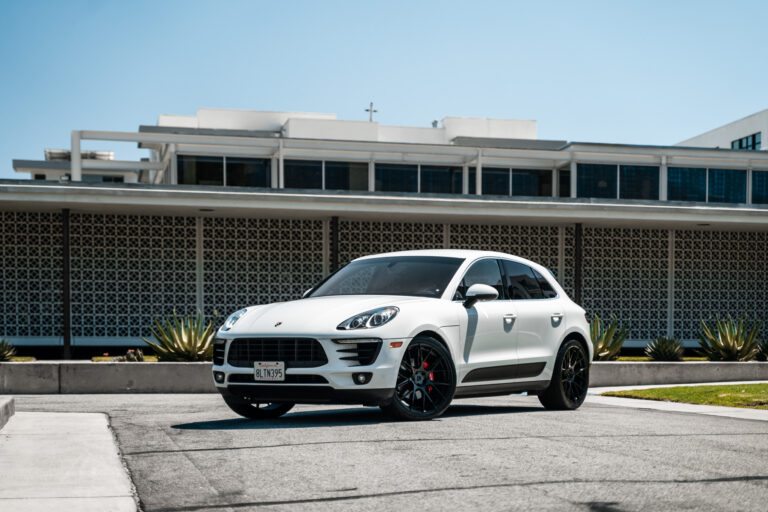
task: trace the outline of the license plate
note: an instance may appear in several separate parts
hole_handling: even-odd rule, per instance
[[[282,360],[278,362],[254,362],[254,380],[259,381],[285,381],[285,364]]]

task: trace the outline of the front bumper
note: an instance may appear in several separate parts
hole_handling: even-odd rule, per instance
[[[287,367],[285,371],[287,381],[278,383],[270,382],[258,382],[253,380],[253,368],[229,365],[229,350],[233,339],[226,339],[226,347],[223,360],[225,364],[214,364],[213,371],[221,380],[214,379],[214,383],[220,392],[248,398],[256,402],[330,403],[341,404],[366,404],[375,405],[389,400],[393,395],[399,366],[403,351],[410,340],[405,338],[391,339],[382,339],[381,348],[372,364],[362,365],[348,359],[349,353],[342,350],[350,346],[333,342],[336,338],[313,336],[323,348],[328,362],[322,366],[310,367]],[[364,384],[357,384],[353,379],[353,374],[364,373],[370,374],[370,380]],[[390,342],[401,342],[400,347],[390,347]],[[244,338],[242,334],[235,338]]]

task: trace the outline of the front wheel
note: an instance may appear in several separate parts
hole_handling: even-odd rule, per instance
[[[222,397],[229,408],[234,412],[244,417],[254,420],[275,419],[285,414],[292,409],[295,404],[291,403],[259,403],[227,393],[222,393]]]
[[[583,402],[587,394],[589,379],[589,363],[587,354],[583,346],[577,340],[568,340],[561,347],[556,358],[552,377],[549,387],[537,395],[544,408],[558,410],[572,410],[578,408]]]
[[[419,337],[413,339],[404,352],[399,368],[394,395],[391,402],[381,407],[383,411],[396,419],[411,420],[428,420],[441,415],[451,403],[456,388],[456,375],[454,363],[447,349],[439,342],[431,338]]]

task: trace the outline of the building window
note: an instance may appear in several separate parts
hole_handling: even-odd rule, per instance
[[[46,180],[46,175],[44,174],[34,174],[33,179],[36,180]]]
[[[421,172],[420,191],[428,193],[462,194],[462,167],[456,167],[440,166],[420,165]]]
[[[552,170],[544,170],[512,169],[512,196],[536,196],[551,197],[552,193]]]
[[[323,189],[322,176],[322,161],[297,160],[284,160],[284,184],[285,188],[309,189]]]
[[[668,167],[668,199],[672,201],[676,200],[683,201],[691,201],[706,202],[706,169],[702,168],[694,168]]]
[[[578,164],[577,171],[577,193],[578,197],[591,198],[617,198],[617,165],[593,164]]]
[[[731,149],[747,150],[756,151],[761,149],[761,133],[757,132],[748,136],[732,141]]]
[[[508,196],[510,192],[509,183],[509,169],[505,167],[483,167],[483,188],[482,192],[484,196]]]
[[[221,186],[225,183],[223,181],[224,157],[187,155],[179,155],[177,158],[177,167],[178,171],[177,180],[178,184],[189,185],[214,185]]]
[[[562,170],[562,168],[559,172],[559,197],[571,197],[571,183],[570,179],[571,171],[569,170]]]
[[[103,176],[102,178],[102,182],[109,183],[123,183],[124,181],[124,177],[122,176]]]
[[[237,157],[227,157],[225,162],[226,170],[226,186],[255,187],[269,187],[271,179],[271,163],[270,159],[241,158]]]
[[[643,166],[620,165],[620,198],[625,199],[634,199],[655,200],[659,200],[659,167]]]
[[[713,169],[708,169],[708,175],[709,185],[708,190],[709,196],[708,198],[709,202],[727,203],[746,203],[746,184],[747,178],[745,170]]]
[[[768,204],[768,171],[752,171],[752,203],[757,204]]]
[[[333,162],[327,161],[325,164],[325,189],[330,190],[368,190],[368,162]]]
[[[375,163],[375,190],[380,191],[403,192],[418,192],[418,165]]]

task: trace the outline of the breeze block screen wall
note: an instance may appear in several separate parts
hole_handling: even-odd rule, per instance
[[[337,236],[338,260],[341,265],[361,255],[410,249],[457,248],[501,251],[532,259],[550,268],[570,295],[574,295],[577,262],[574,225],[526,226],[511,224],[466,224],[340,220],[336,235],[329,228],[331,220],[96,214],[71,214],[70,219],[71,299],[73,345],[136,345],[155,316],[203,310],[209,317],[217,310],[220,323],[229,313],[249,305],[296,299],[330,271],[330,237]],[[696,339],[701,318],[744,315],[764,319],[768,304],[768,233],[609,228],[584,226],[582,231],[581,276],[582,304],[589,313],[608,317],[612,314],[631,326],[630,339],[639,344],[666,333],[688,341]],[[56,213],[15,212],[0,212],[0,336],[16,344],[62,344],[63,331],[62,300],[62,214]]]

